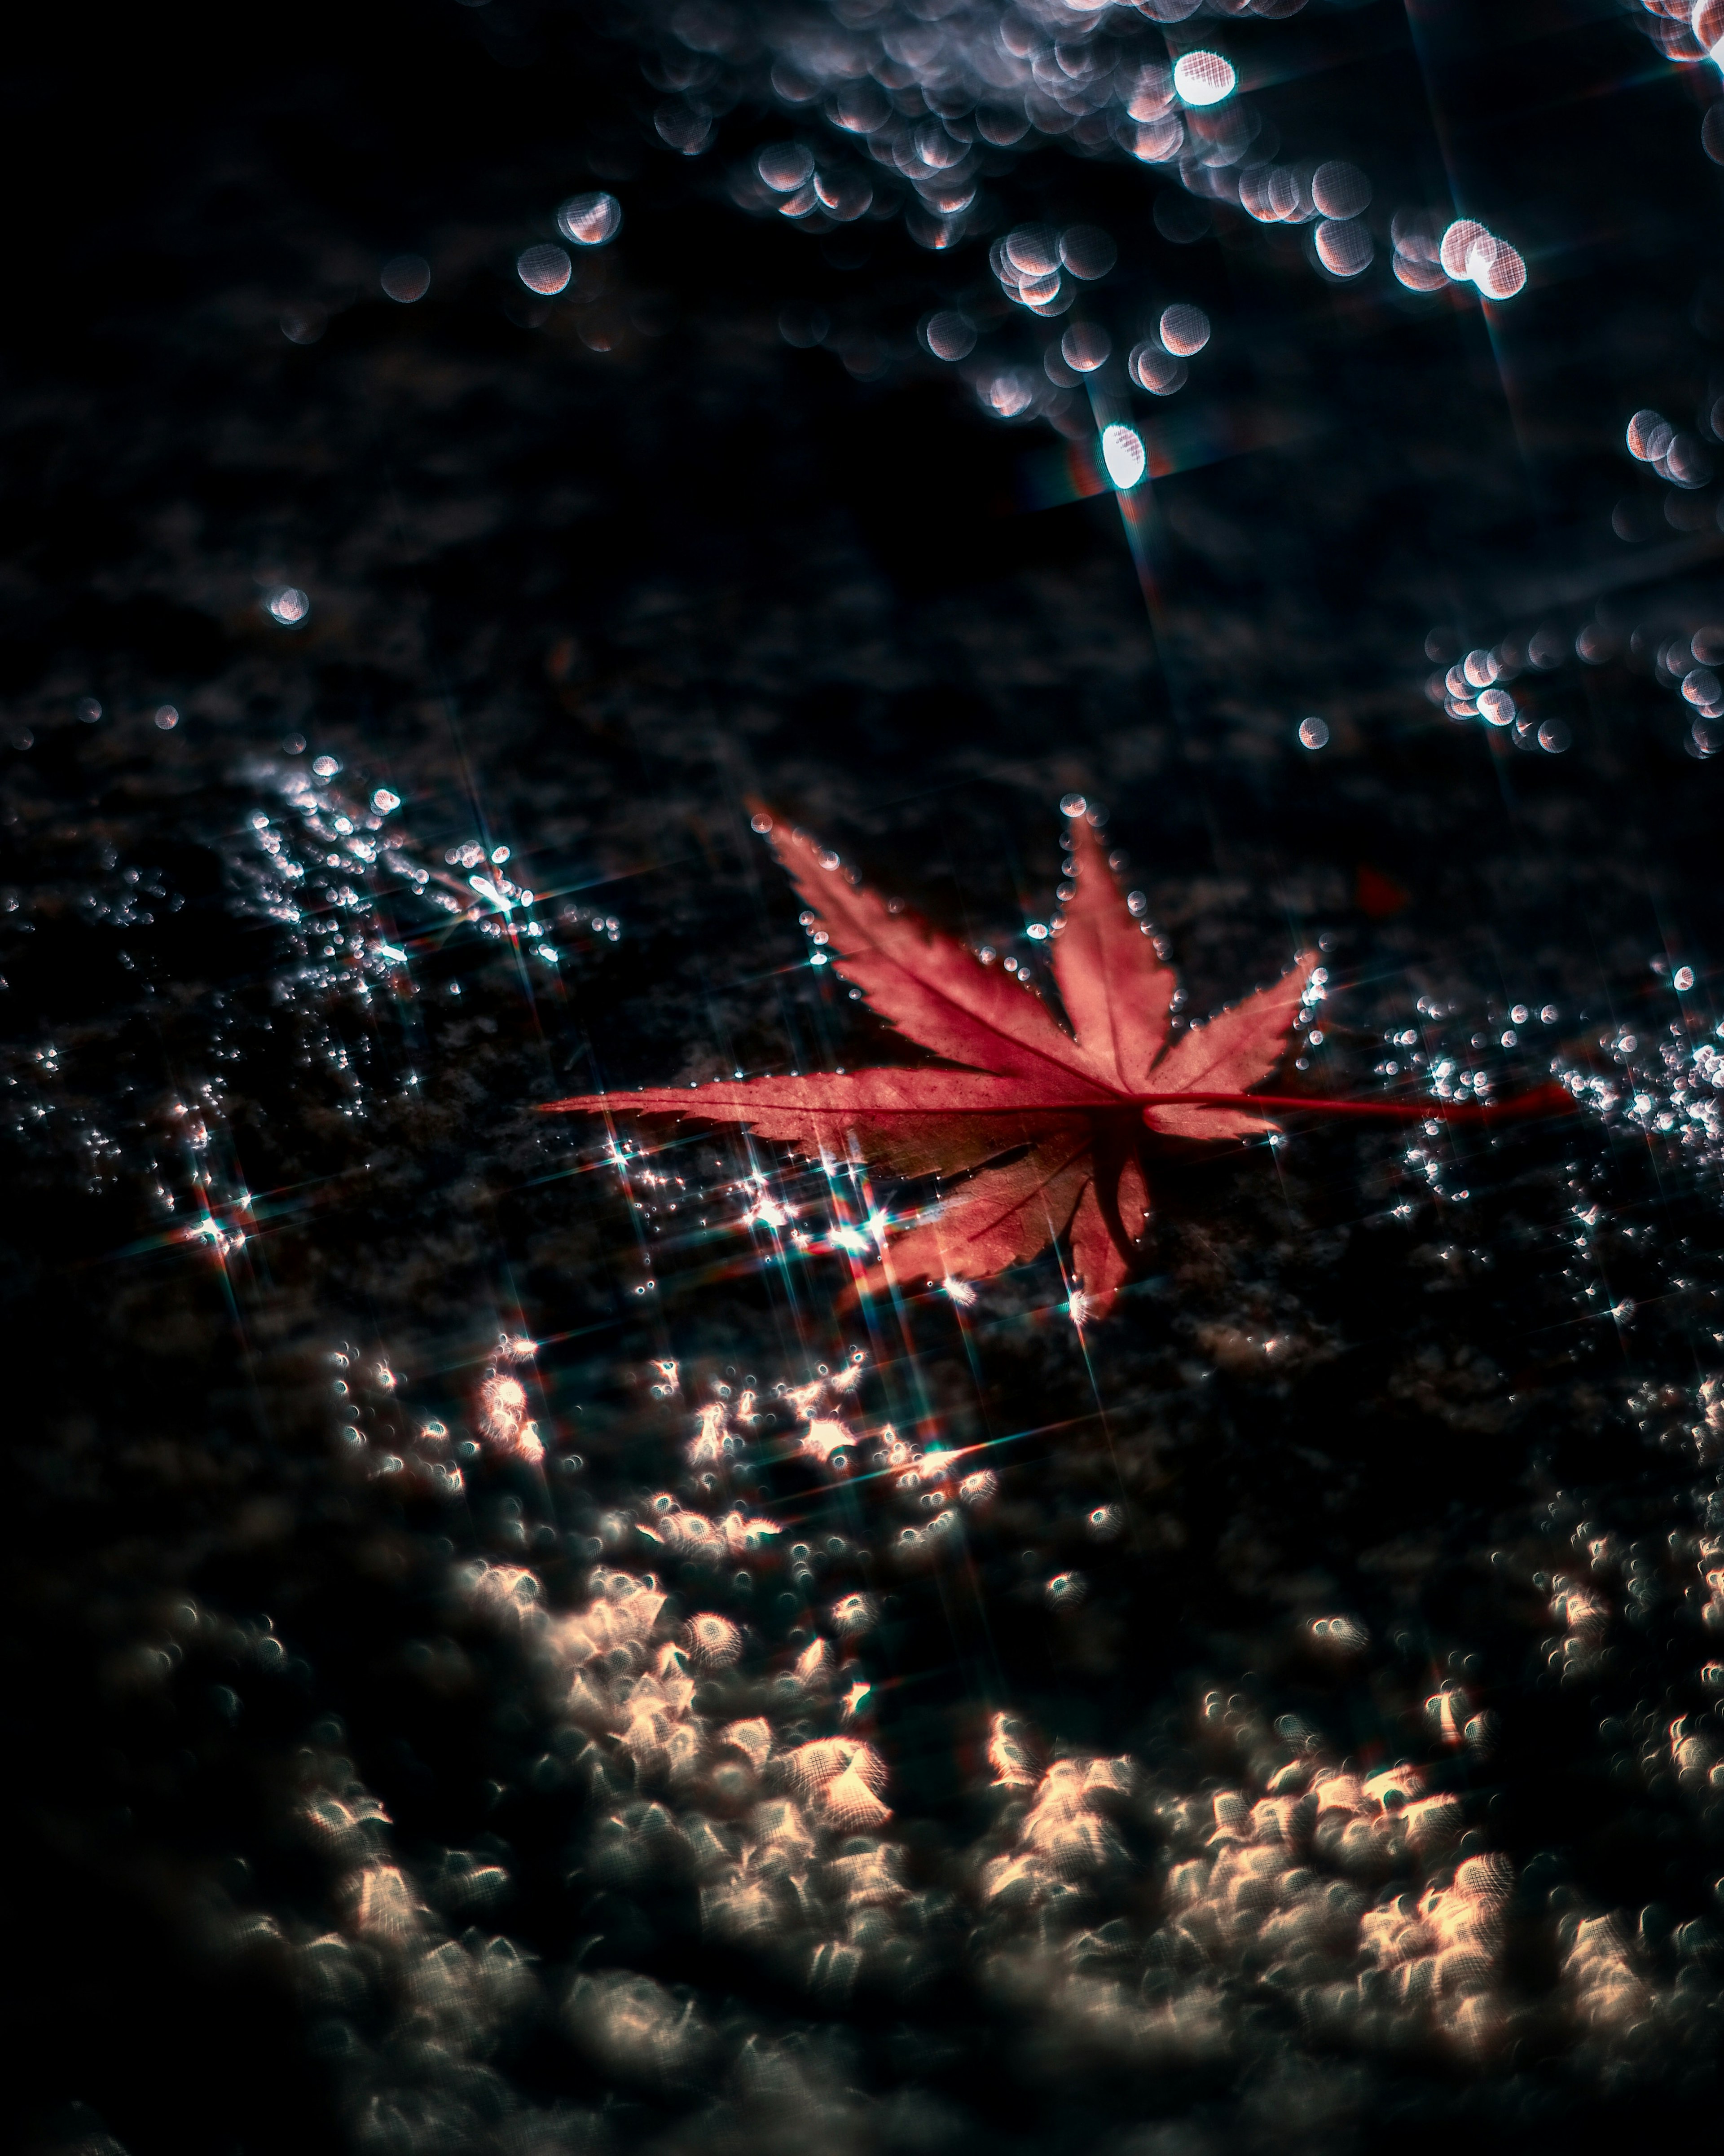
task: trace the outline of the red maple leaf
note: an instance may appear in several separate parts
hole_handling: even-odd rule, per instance
[[[1316,961],[1306,952],[1279,981],[1205,1023],[1174,1033],[1171,1010],[1178,980],[1119,892],[1095,829],[1082,812],[1069,819],[1070,897],[1051,929],[1054,976],[1070,1029],[1025,982],[844,875],[837,855],[761,809],[753,816],[813,917],[803,916],[829,960],[880,1017],[946,1065],[721,1081],[698,1087],[583,1095],[547,1104],[547,1111],[602,1111],[742,1123],[812,1158],[854,1158],[906,1176],[962,1177],[932,1214],[893,1235],[870,1282],[988,1278],[1067,1235],[1085,1319],[1105,1315],[1128,1275],[1150,1211],[1144,1156],[1157,1140],[1220,1142],[1275,1131],[1266,1109],[1380,1115],[1400,1120],[1537,1112],[1573,1106],[1567,1091],[1553,1085],[1492,1108],[1436,1101],[1356,1103],[1251,1092],[1282,1060]]]

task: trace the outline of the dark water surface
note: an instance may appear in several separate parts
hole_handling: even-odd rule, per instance
[[[1724,1963],[1724,1055],[1717,1026],[1724,389],[1724,111],[1680,13],[1605,4],[942,7],[424,5],[271,16],[35,19],[8,60],[13,252],[3,366],[3,939],[10,1364],[9,2115],[48,2153],[1100,2150],[1116,2156],[1542,2146],[1714,2120]],[[1162,1166],[1142,1272],[1106,1323],[1079,1330],[1053,1253],[962,1296],[846,1303],[867,1209],[926,1199],[697,1127],[664,1139],[532,1112],[569,1091],[917,1059],[820,965],[744,803],[763,796],[941,921],[1043,977],[1066,794],[1095,803],[1202,1014],[1320,947],[1329,978],[1288,1081],[1366,1098],[1566,1081],[1578,1112],[1514,1128],[1328,1123]],[[1182,102],[1172,64],[1208,51],[1235,68],[1231,96]],[[1096,430],[1131,428],[1152,476],[1117,500]]]

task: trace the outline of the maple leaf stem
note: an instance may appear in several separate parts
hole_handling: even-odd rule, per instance
[[[1567,1089],[1553,1081],[1495,1102],[1461,1102],[1435,1098],[1398,1102],[1346,1101],[1313,1096],[1283,1096],[1257,1092],[1209,1092],[1193,1091],[1138,1095],[1134,1098],[1141,1106],[1181,1104],[1367,1117],[1402,1122],[1417,1122],[1429,1120],[1478,1122],[1574,1112],[1577,1104]]]

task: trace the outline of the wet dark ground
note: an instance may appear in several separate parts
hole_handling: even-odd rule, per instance
[[[1553,8],[1424,16],[1424,69],[1388,7],[1298,19],[1304,62],[1262,94],[1321,152],[1337,141],[1398,199],[1513,218],[1530,289],[1485,324],[1477,304],[1330,282],[1239,216],[1177,248],[1148,216],[1156,176],[1047,147],[1002,170],[993,226],[945,254],[916,248],[897,223],[825,239],[758,221],[718,183],[787,123],[745,97],[706,157],[684,158],[654,135],[644,18],[437,8],[315,14],[244,49],[214,15],[164,52],[157,27],[37,23],[13,55],[14,259],[3,433],[13,1604],[6,1635],[13,1996],[7,2110],[34,2149],[1208,2151],[1544,2144],[1714,2117],[1724,1941],[1724,1426],[1715,900],[1718,773],[1661,653],[1724,619],[1716,488],[1676,493],[1623,451],[1643,406],[1681,424],[1724,391],[1716,168],[1706,162],[1695,74],[1661,67],[1629,16]],[[1052,1257],[983,1289],[863,1315],[827,1234],[856,1199],[768,1149],[686,1136],[629,1164],[536,1102],[599,1086],[909,1058],[808,963],[794,902],[742,804],[762,794],[824,834],[883,886],[1035,963],[1022,927],[1060,873],[1057,802],[1077,788],[1106,811],[1200,1011],[1276,974],[1303,939],[1331,971],[1307,1081],[1337,1092],[1429,1087],[1445,1060],[1504,1086],[1568,1074],[1575,1116],[1499,1132],[1293,1127],[1275,1149],[1167,1163],[1144,1276],[1106,1326],[1078,1334]],[[1188,467],[1157,485],[1151,531],[1157,639],[1111,495],[1030,510],[1064,452],[1048,428],[986,419],[914,328],[931,307],[986,302],[989,231],[1029,215],[1106,225],[1122,321],[1142,289],[1194,296],[1217,324],[1204,372],[1143,413]],[[554,310],[525,298],[510,265],[572,189],[623,201],[623,234]],[[650,1741],[629,1691],[692,1613],[739,1626]],[[1518,731],[1455,722],[1424,691],[1470,648],[1516,646]],[[808,1411],[782,1393],[863,1355],[857,1474],[798,1451]],[[567,1614],[670,1596],[612,1658],[588,1658],[608,1706],[577,1712]],[[886,1780],[847,1817],[794,1747],[848,1732]],[[667,1522],[771,1517],[782,1532],[721,1563]],[[378,264],[404,249],[435,274],[415,305],[378,295]],[[925,1452],[913,1487],[880,1471],[886,1424]],[[731,1449],[691,1457],[697,1414],[716,1402]],[[780,1232],[741,1216],[762,1195],[801,1209]],[[283,588],[309,598],[296,626],[271,618]]]

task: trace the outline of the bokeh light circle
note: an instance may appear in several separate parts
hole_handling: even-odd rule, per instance
[[[1103,460],[1110,481],[1118,490],[1127,490],[1139,484],[1147,467],[1147,455],[1142,438],[1133,428],[1117,422],[1105,428],[1101,438]]]
[[[1193,356],[1206,346],[1212,332],[1209,319],[1204,311],[1191,303],[1176,303],[1163,311],[1157,326],[1161,342],[1168,353],[1184,359]]]
[[[1231,95],[1236,85],[1235,70],[1222,55],[1213,51],[1200,49],[1183,54],[1173,66],[1173,87],[1186,105],[1202,107],[1219,103]]]
[[[966,316],[956,311],[946,310],[928,316],[921,326],[922,341],[931,357],[951,363],[966,357],[974,348],[977,340],[975,329]]]
[[[562,249],[553,244],[541,244],[525,249],[517,258],[516,267],[521,283],[539,295],[551,297],[561,293],[568,285],[572,272],[569,257]]]
[[[1003,244],[1004,259],[1020,279],[1041,280],[1057,275],[1061,265],[1058,238],[1051,228],[1041,224],[1018,227],[1008,234]]]
[[[1072,324],[1065,332],[1060,346],[1061,353],[1067,365],[1080,374],[1095,372],[1105,363],[1112,348],[1107,332],[1098,325],[1083,322]]]
[[[1369,266],[1373,256],[1373,244],[1368,230],[1356,218],[1342,221],[1327,220],[1318,226],[1313,239],[1316,255],[1325,269],[1337,278],[1350,279],[1361,274]]]
[[[1458,282],[1467,280],[1470,275],[1467,265],[1469,251],[1475,243],[1491,237],[1485,227],[1470,218],[1453,221],[1445,230],[1441,239],[1439,257],[1442,267],[1449,278]]]
[[[1506,727],[1512,722],[1517,711],[1515,700],[1510,692],[1500,688],[1490,688],[1482,691],[1477,698],[1478,710],[1488,724],[1496,727]]]
[[[302,346],[313,344],[321,337],[327,327],[327,315],[325,309],[316,305],[308,304],[290,306],[284,311],[280,318],[280,324],[283,336],[290,342]]]
[[[1357,217],[1369,204],[1372,194],[1370,182],[1361,168],[1343,161],[1330,161],[1318,166],[1311,180],[1311,193],[1313,204],[1325,218],[1345,220]]]
[[[623,214],[620,204],[612,194],[600,191],[577,195],[562,203],[557,213],[557,227],[571,242],[587,248],[608,244],[622,228]]]
[[[1100,228],[1091,225],[1076,225],[1060,234],[1058,244],[1060,262],[1073,275],[1087,282],[1106,277],[1116,263],[1118,249],[1111,237]]]
[[[1466,259],[1467,273],[1486,298],[1503,300],[1517,294],[1527,282],[1525,262],[1516,249],[1489,233],[1469,247]]]
[[[769,146],[758,153],[755,167],[765,185],[778,193],[792,193],[808,182],[815,171],[813,154],[802,143],[788,142]]]
[[[1639,410],[1631,417],[1625,432],[1626,445],[1633,456],[1642,462],[1652,462],[1666,451],[1674,436],[1674,430],[1659,413],[1648,408]]]
[[[1129,371],[1138,385],[1152,394],[1163,397],[1172,395],[1184,385],[1189,373],[1184,360],[1167,352],[1157,340],[1146,340],[1134,347],[1128,362]]]
[[[398,304],[410,305],[420,300],[429,289],[432,276],[428,261],[418,254],[407,254],[396,256],[384,264],[379,277],[380,287],[387,296]]]

